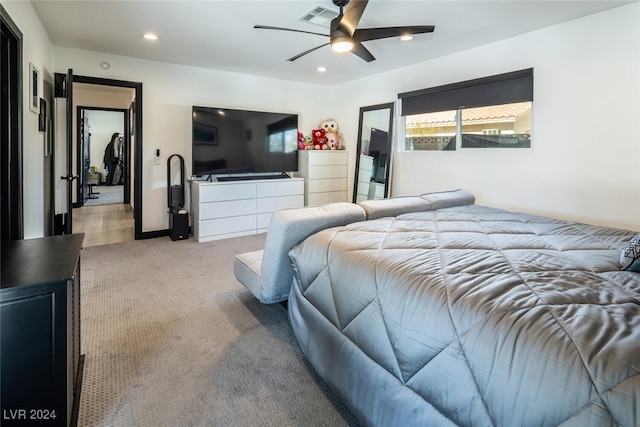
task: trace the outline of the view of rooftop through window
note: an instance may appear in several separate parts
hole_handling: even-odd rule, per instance
[[[531,115],[532,101],[479,107],[411,115],[406,116],[405,143],[405,150],[455,150],[458,125],[460,129],[461,147],[531,147]]]

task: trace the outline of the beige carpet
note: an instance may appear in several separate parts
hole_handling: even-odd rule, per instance
[[[168,237],[87,248],[83,249],[81,265],[82,353],[86,356],[79,415],[79,426],[325,426],[358,425],[356,421],[315,373],[302,354],[294,337],[283,305],[261,305],[235,280],[232,270],[234,254],[263,247],[264,234],[206,243],[196,243],[193,239],[173,242]]]

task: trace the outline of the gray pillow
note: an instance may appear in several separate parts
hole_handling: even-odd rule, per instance
[[[630,270],[636,272],[640,272],[640,234],[638,234],[629,241],[625,246],[622,251],[620,259],[620,265],[622,270]]]

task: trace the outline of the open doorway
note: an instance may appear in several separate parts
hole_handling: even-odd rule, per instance
[[[81,206],[97,206],[115,204],[130,204],[130,192],[125,192],[125,183],[129,181],[128,176],[130,172],[129,155],[130,138],[127,130],[128,110],[77,106],[78,127],[77,132],[79,144],[79,164],[82,168],[78,199]]]
[[[141,89],[133,83],[74,76],[73,87],[73,169],[78,178],[74,183],[73,194],[73,218],[72,225],[73,233],[85,233],[85,246],[91,246],[129,241],[138,238],[136,232],[139,225],[135,213],[137,213],[131,196],[136,193],[134,189],[135,177],[138,172],[132,159],[132,154],[136,149],[135,144],[139,129],[134,129],[134,125],[139,118],[134,116],[134,106]]]

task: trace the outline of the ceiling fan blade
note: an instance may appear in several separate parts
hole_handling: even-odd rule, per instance
[[[294,29],[279,27],[260,25],[255,25],[254,28],[257,29],[262,29],[277,30],[294,32],[310,34],[323,36],[325,37],[329,37],[329,35],[320,33],[306,31]]]
[[[299,58],[305,55],[314,51],[330,44],[331,43],[326,43],[319,46],[313,48],[287,59],[287,61],[294,61]]]
[[[392,37],[399,37],[403,35],[429,33],[433,32],[435,28],[434,26],[405,26],[401,27],[385,27],[377,28],[357,29],[352,36],[355,42],[360,42]]]
[[[340,27],[348,32],[351,37],[355,32],[359,22],[366,7],[369,0],[351,0],[347,6],[346,10],[339,23]]]
[[[371,53],[371,52],[364,47],[361,43],[355,43],[353,48],[351,52],[367,62],[371,62],[371,61],[375,60],[375,58]]]

